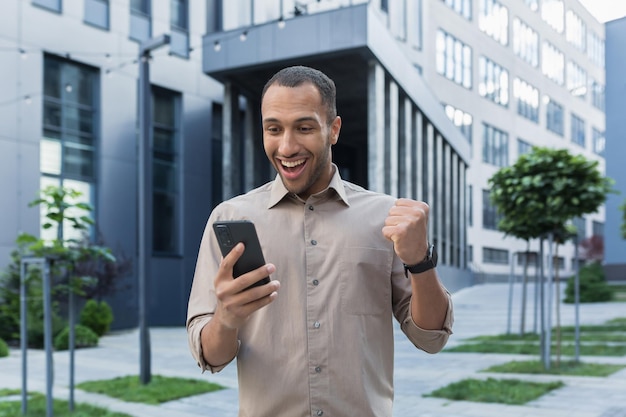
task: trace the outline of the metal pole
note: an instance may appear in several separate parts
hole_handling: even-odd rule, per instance
[[[24,416],[27,412],[27,330],[27,302],[26,279],[26,271],[27,261],[22,258],[20,268],[20,340],[22,359],[22,378],[21,401],[21,411]]]
[[[512,309],[513,296],[514,266],[515,257],[516,253],[512,251],[511,258],[511,262],[509,280],[508,308],[507,329],[507,334],[511,333]]]
[[[580,324],[579,317],[580,297],[579,266],[579,258],[578,239],[578,235],[574,236],[575,252],[575,280],[574,284],[575,288],[575,361],[577,364],[580,360]]]
[[[148,384],[151,379],[150,346],[149,330],[147,326],[146,312],[147,308],[147,281],[150,274],[150,256],[152,245],[152,133],[151,124],[152,116],[149,66],[150,52],[155,49],[169,43],[170,39],[169,35],[162,35],[158,37],[150,39],[141,44],[138,59],[139,67],[138,100],[139,134],[138,159],[138,251],[138,289],[139,293],[138,308],[138,316],[140,351],[140,370],[139,379],[142,384]]]
[[[545,348],[546,340],[545,317],[545,298],[544,294],[545,290],[544,279],[544,253],[543,236],[540,240],[540,265],[541,269],[539,282],[540,288],[539,295],[540,293],[540,327],[541,331],[540,342],[541,357],[545,368],[547,370],[549,365],[546,365],[546,361],[545,354],[546,350]]]
[[[75,319],[74,302],[75,298],[73,285],[70,280],[69,284],[69,298],[68,302],[69,306],[69,341],[68,345],[70,362],[69,377],[69,410],[74,412],[74,402],[75,380]],[[71,277],[68,278],[71,280]]]
[[[545,350],[546,348],[546,369],[550,369],[551,361],[551,346],[552,308],[553,286],[553,254],[552,250],[553,242],[553,235],[551,232],[548,237],[548,293],[547,298],[546,337]]]
[[[53,356],[52,333],[52,313],[51,292],[50,267],[48,261],[44,261],[43,277],[44,331],[44,341],[46,361],[46,417],[53,417],[53,399],[52,395],[53,375]]]

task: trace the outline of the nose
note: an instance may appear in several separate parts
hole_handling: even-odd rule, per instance
[[[278,150],[278,154],[282,156],[289,157],[295,155],[299,152],[300,148],[299,142],[296,134],[290,129],[285,129],[282,136],[281,135]]]

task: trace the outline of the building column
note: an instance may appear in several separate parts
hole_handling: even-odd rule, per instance
[[[459,232],[460,218],[463,214],[459,207],[459,199],[460,189],[459,184],[460,180],[459,169],[460,164],[458,154],[453,152],[451,156],[452,157],[451,168],[451,185],[452,189],[451,192],[452,196],[451,201],[451,238],[450,243],[452,256],[450,260],[451,266],[458,267],[460,266],[459,261],[459,257],[461,245]]]
[[[239,105],[239,93],[237,88],[230,82],[224,82],[223,124],[222,138],[223,144],[223,199],[226,200],[240,193],[241,182],[240,169],[241,142],[241,127]]]
[[[389,187],[385,192],[397,198],[399,194],[399,92],[398,85],[391,79],[388,86],[388,119],[386,122],[389,144],[389,154],[388,181]]]
[[[404,159],[404,164],[403,189],[400,190],[401,195],[412,199],[416,199],[415,190],[415,184],[417,177],[415,174],[415,170],[417,165],[415,158],[415,150],[416,140],[413,125],[413,108],[411,99],[404,97],[401,116],[404,122],[401,126],[403,126],[402,136],[404,139],[402,142],[404,146],[401,153]]]
[[[414,114],[414,121],[413,125],[415,141],[414,153],[415,167],[414,166],[415,174],[415,198],[419,200],[425,200],[423,181],[423,177],[425,169],[423,158],[424,146],[424,136],[423,115],[416,107]]]
[[[434,170],[435,154],[435,147],[434,130],[433,125],[429,122],[427,122],[426,129],[426,147],[424,150],[426,157],[424,161],[425,167],[424,172],[426,172],[426,177],[423,181],[425,188],[423,191],[423,198],[425,202],[431,206],[437,205],[434,199],[435,194],[434,191],[434,178],[435,174]],[[428,232],[429,238],[432,241],[438,237],[435,234],[435,219],[431,218],[429,222]]]
[[[385,176],[385,112],[385,76],[384,69],[375,61],[370,61],[368,71],[368,163],[368,188],[377,192],[384,192]]]
[[[434,205],[434,209],[431,213],[431,218],[434,223],[435,237],[439,243],[440,259],[443,264],[447,264],[448,260],[446,256],[445,246],[446,245],[443,221],[444,212],[443,198],[445,187],[445,181],[443,173],[443,164],[444,160],[443,151],[443,138],[437,131],[434,136],[435,158],[434,162],[435,168],[433,173]]]
[[[251,190],[255,187],[255,176],[258,170],[256,158],[256,144],[254,132],[254,119],[253,115],[256,109],[253,106],[250,100],[246,100],[246,109],[244,119],[244,124],[243,153],[243,165],[240,170],[243,174],[243,182],[244,192]]]

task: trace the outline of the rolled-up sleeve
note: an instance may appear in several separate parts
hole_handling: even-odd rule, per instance
[[[213,221],[210,217],[205,228],[197,259],[193,282],[189,298],[186,324],[189,348],[193,357],[203,372],[209,370],[213,373],[218,372],[224,368],[230,361],[224,364],[208,364],[204,358],[202,350],[201,335],[202,330],[212,318],[217,304],[213,282],[221,257],[214,241],[211,225]]]
[[[449,337],[452,333],[452,327],[454,320],[454,315],[451,295],[446,291],[448,301],[448,305],[445,319],[441,330],[425,330],[416,325],[411,316],[411,309],[407,308],[406,316],[401,323],[401,328],[409,340],[418,348],[428,353],[436,353],[441,351],[445,346]]]

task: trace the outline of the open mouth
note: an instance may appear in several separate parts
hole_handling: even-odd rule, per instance
[[[306,158],[290,161],[280,160],[280,164],[284,173],[291,179],[296,177],[303,171],[306,164]]]

